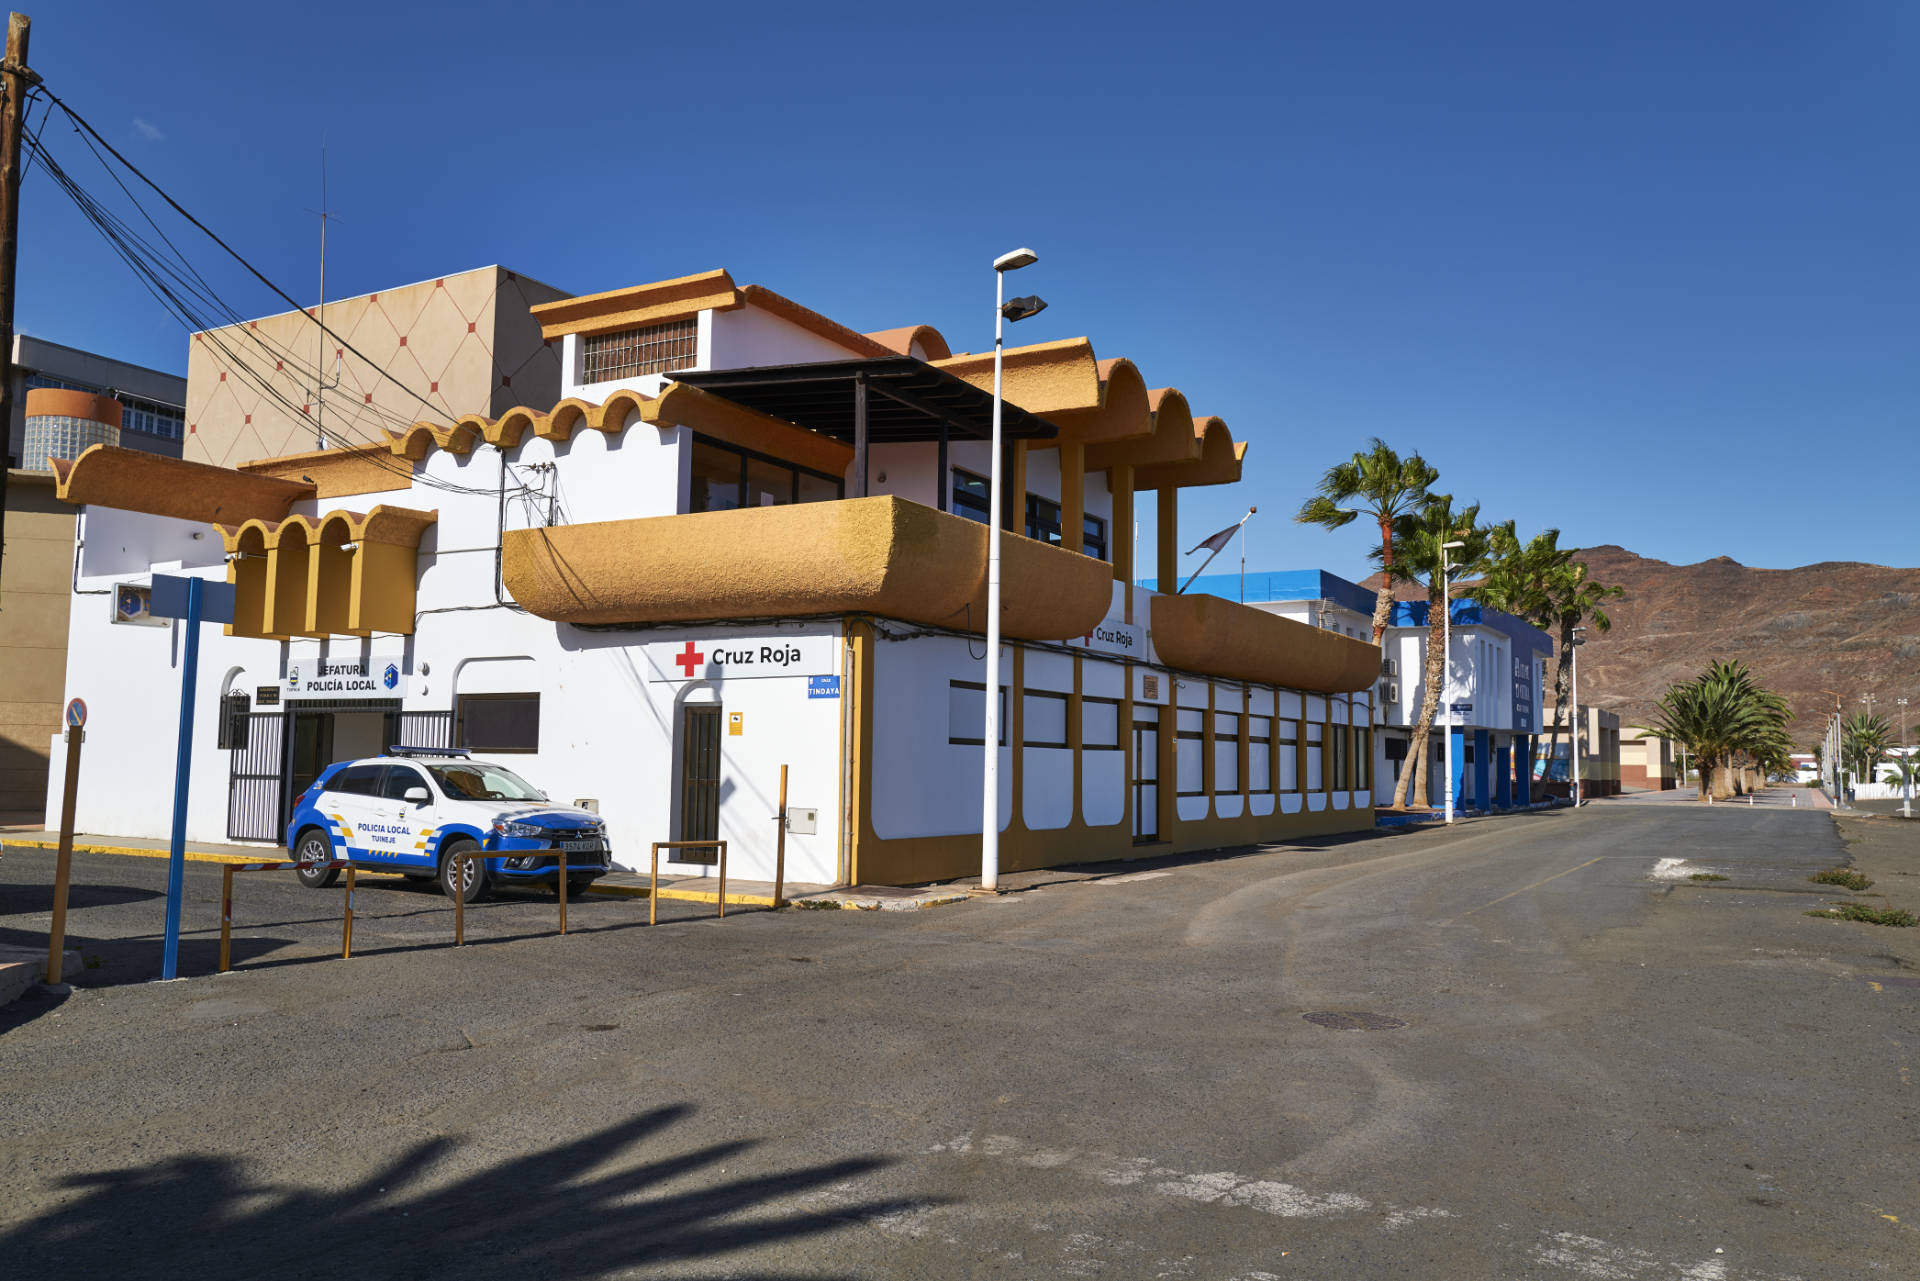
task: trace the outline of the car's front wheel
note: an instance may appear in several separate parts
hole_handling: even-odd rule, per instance
[[[294,859],[298,863],[297,878],[303,886],[313,889],[325,889],[338,879],[338,869],[330,866],[333,859],[333,849],[327,833],[318,828],[307,828],[298,836],[294,851]]]
[[[479,857],[455,858],[456,853],[477,856],[480,852],[477,844],[469,840],[449,842],[442,852],[439,875],[439,883],[444,894],[450,899],[457,897],[468,903],[479,901],[485,895],[487,888],[487,876],[484,860]]]

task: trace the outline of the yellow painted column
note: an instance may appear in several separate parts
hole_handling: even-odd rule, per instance
[[[1085,505],[1085,448],[1083,444],[1062,442],[1058,449],[1061,478],[1060,493],[1062,545],[1066,550],[1078,553],[1084,551]]]
[[[1026,527],[1027,462],[1028,442],[1021,440],[1011,442],[1007,467],[1003,471],[1003,500],[1002,529],[1023,535]]]
[[[1163,594],[1174,594],[1180,586],[1177,578],[1178,550],[1177,511],[1178,489],[1170,485],[1157,490],[1157,536],[1158,546],[1156,590]]]

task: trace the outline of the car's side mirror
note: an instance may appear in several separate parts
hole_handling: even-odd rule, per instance
[[[427,804],[431,799],[429,791],[423,786],[414,786],[406,789],[403,795],[403,799],[414,804]]]

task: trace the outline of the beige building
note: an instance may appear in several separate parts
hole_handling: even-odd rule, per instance
[[[550,408],[561,396],[559,344],[548,344],[528,308],[570,295],[496,265],[326,303],[323,322],[336,338],[323,338],[316,310],[287,312],[192,336],[188,366],[184,458],[224,466],[327,448],[382,442],[419,421],[453,423],[468,413],[495,417],[517,404]]]
[[[1679,786],[1682,770],[1678,760],[1678,748],[1674,742],[1644,729],[1630,727],[1620,730],[1619,747],[1619,776],[1623,788],[1637,790],[1671,790]]]
[[[56,499],[53,473],[15,469],[9,471],[5,523],[4,572],[0,574],[0,816],[38,818],[46,804],[49,739],[59,731],[64,687],[76,515],[74,507]]]

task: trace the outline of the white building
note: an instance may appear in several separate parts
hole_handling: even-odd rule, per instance
[[[1442,712],[1429,736],[1428,805],[1444,804],[1444,733],[1452,733],[1456,806],[1470,810],[1503,809],[1527,804],[1533,796],[1529,770],[1534,740],[1543,724],[1542,697],[1552,653],[1551,637],[1521,620],[1464,599],[1453,600]],[[1381,646],[1382,666],[1374,697],[1378,733],[1373,782],[1375,804],[1390,805],[1425,694],[1425,659],[1428,637],[1426,601],[1397,601]],[[1200,577],[1192,589],[1226,596],[1242,592],[1253,607],[1348,637],[1371,638],[1375,592],[1323,570],[1249,573]]]
[[[386,440],[226,468],[97,448],[60,467],[61,497],[83,506],[77,587],[66,685],[91,708],[78,809],[82,831],[159,838],[169,830],[181,644],[178,628],[117,624],[115,590],[172,572],[234,583],[236,623],[204,629],[188,817],[191,840],[278,842],[289,801],[325,764],[397,743],[462,745],[504,761],[561,800],[591,802],[606,818],[617,862],[644,865],[649,841],[727,839],[731,875],[771,877],[778,774],[789,768],[788,877],[799,882],[911,883],[977,872],[980,804],[990,356],[957,356],[926,326],[861,335],[766,290],[715,272],[531,308],[561,356],[565,397],[558,405],[416,427]],[[1217,846],[1372,826],[1370,700],[1380,655],[1372,645],[1210,597],[1165,595],[1129,585],[1134,494],[1156,493],[1163,580],[1174,562],[1179,488],[1237,481],[1245,447],[1173,389],[1150,390],[1128,360],[1098,361],[1084,338],[1008,352],[1000,805],[1003,869]],[[712,856],[696,850],[665,870],[694,871]]]

